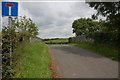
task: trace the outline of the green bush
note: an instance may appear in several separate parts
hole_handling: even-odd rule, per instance
[[[13,78],[13,77],[15,73],[15,70],[14,72],[13,68],[15,65],[15,63],[11,62],[16,58],[14,57],[13,56],[16,48],[19,47],[18,44],[20,41],[25,41],[29,40],[29,37],[33,37],[37,35],[38,34],[38,30],[37,27],[30,18],[26,18],[25,16],[23,17],[20,18],[22,19],[18,19],[14,18],[16,19],[11,18],[11,26],[3,26],[2,31],[2,78]],[[20,40],[22,38],[25,40]],[[15,31],[18,30],[17,32]]]
[[[89,37],[92,37],[94,39],[95,43],[100,43],[113,45],[117,45],[118,43],[118,33],[112,32],[95,32],[97,33],[93,33],[89,34]]]

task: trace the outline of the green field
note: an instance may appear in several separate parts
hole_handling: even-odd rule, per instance
[[[110,46],[107,46],[103,44],[99,44],[86,42],[82,42],[78,43],[72,43],[70,44],[81,48],[87,49],[101,55],[109,58],[113,60],[114,60],[118,61],[119,57],[118,59],[118,49],[114,47],[109,45]]]
[[[67,45],[68,41],[68,38],[60,38],[56,39],[52,39],[46,40],[44,42],[48,44],[59,44],[66,43]]]
[[[52,78],[53,73],[50,69],[51,64],[51,60],[50,56],[48,52],[48,48],[47,45],[41,42],[31,42],[33,43],[29,43],[21,44],[20,46],[16,51],[18,55],[17,54],[17,58],[19,58],[19,60],[17,62],[20,64],[17,64],[16,69],[17,72],[15,77],[20,78]]]

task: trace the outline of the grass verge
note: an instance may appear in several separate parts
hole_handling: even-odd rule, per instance
[[[19,63],[16,68],[17,72],[18,72],[16,76],[18,78],[52,78],[53,73],[50,69],[51,64],[51,60],[50,56],[48,52],[48,48],[47,45],[41,42],[33,42],[31,43],[22,43],[16,51],[16,54],[20,54],[17,56],[19,58],[19,62],[17,61]]]
[[[81,42],[79,43],[71,43],[71,45],[76,46],[82,48],[87,49],[94,52],[106,57],[110,58],[110,59],[118,61],[119,57],[118,59],[119,55],[118,57],[118,49],[112,46],[107,46],[103,44],[93,43],[85,42]]]

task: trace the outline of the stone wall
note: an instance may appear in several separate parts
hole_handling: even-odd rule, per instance
[[[69,42],[94,42],[94,39],[90,38],[86,38],[86,36],[82,35],[83,36],[71,37],[69,38]]]

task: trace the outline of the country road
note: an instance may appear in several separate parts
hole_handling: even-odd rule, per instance
[[[49,46],[51,53],[55,59],[56,61],[57,67],[57,71],[64,76],[61,77],[63,78],[118,78],[118,62],[110,60],[110,59],[104,57],[89,51],[84,49],[68,45],[49,45]]]

